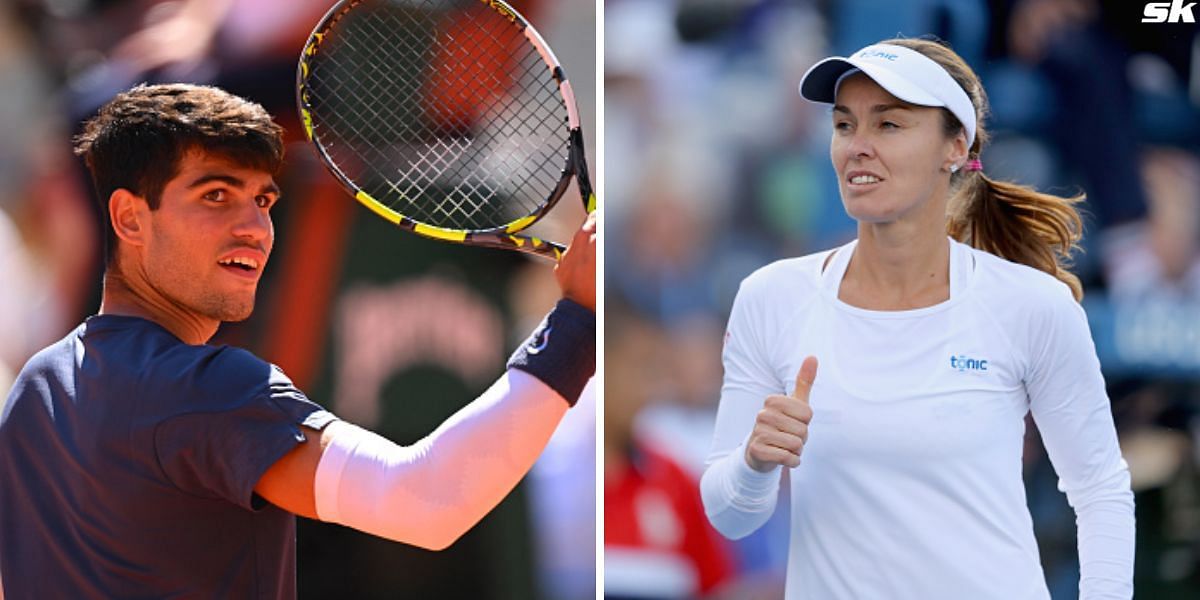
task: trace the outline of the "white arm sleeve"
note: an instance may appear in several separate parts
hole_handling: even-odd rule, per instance
[[[767,395],[785,393],[783,385],[773,374],[765,357],[762,333],[754,324],[754,316],[753,293],[747,291],[748,282],[743,282],[733,306],[727,330],[723,354],[724,376],[713,441],[707,467],[701,479],[701,495],[707,517],[717,531],[732,539],[744,537],[761,527],[772,515],[776,507],[782,469],[778,467],[769,473],[755,472],[746,462],[744,445]]]
[[[315,477],[316,512],[320,520],[337,523],[389,539],[435,550],[449,546],[502,500],[532,466],[569,406],[557,392],[532,375],[518,370],[509,370],[475,401],[458,411],[428,436],[411,446],[403,447],[365,429],[338,420],[327,433],[331,438],[321,457]]]
[[[1025,382],[1033,415],[1059,479],[1059,489],[1065,493],[1077,516],[1081,600],[1132,598],[1135,537],[1134,505],[1128,468],[1121,454],[1099,364],[1082,307],[1068,297],[1054,302],[1041,323],[1033,320],[1032,362]]]
[[[776,507],[781,477],[782,467],[778,467],[767,473],[761,473],[749,467],[743,456],[744,446],[738,446],[737,450],[709,465],[701,479],[701,495],[708,519],[719,532],[731,539],[739,539],[752,533],[768,521]]]

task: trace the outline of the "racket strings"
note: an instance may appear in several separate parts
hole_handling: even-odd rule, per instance
[[[495,228],[541,210],[556,191],[568,154],[566,110],[548,66],[521,30],[480,2],[460,3],[430,0],[402,6],[386,2],[365,3],[351,12],[328,33],[317,53],[310,58],[307,98],[314,125],[313,134],[332,163],[351,181],[386,206],[418,222],[446,228],[476,230]]]

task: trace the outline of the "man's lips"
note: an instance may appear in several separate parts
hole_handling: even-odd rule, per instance
[[[248,279],[257,279],[265,266],[268,257],[263,251],[247,248],[241,248],[225,254],[217,261],[220,267],[230,273]]]

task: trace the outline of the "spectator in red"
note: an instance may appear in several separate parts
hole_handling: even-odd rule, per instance
[[[606,323],[607,340],[605,396],[605,598],[615,599],[717,598],[735,574],[729,547],[708,524],[698,493],[696,480],[670,458],[634,434],[633,425],[637,413],[656,396],[654,386],[662,381],[661,365],[668,349],[661,332],[655,325],[629,317]]]

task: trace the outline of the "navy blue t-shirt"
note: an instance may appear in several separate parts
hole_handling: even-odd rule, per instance
[[[0,565],[6,600],[36,598],[295,598],[295,517],[252,493],[263,472],[305,438],[300,425],[320,430],[336,417],[306,398],[278,368],[239,348],[187,345],[156,323],[135,317],[106,315],[91,317],[62,340],[33,356],[18,375],[0,418]]]

